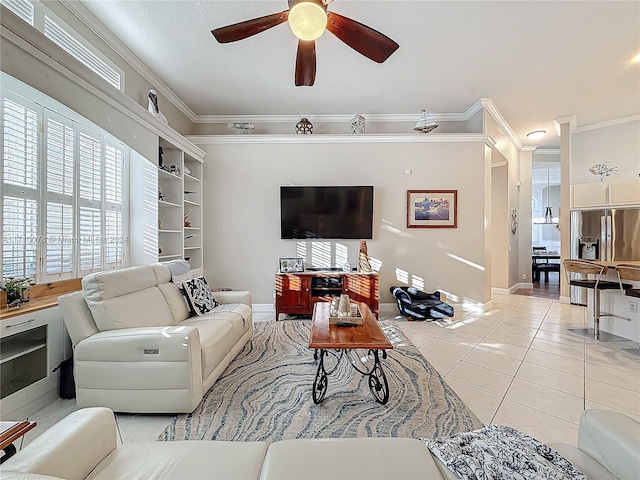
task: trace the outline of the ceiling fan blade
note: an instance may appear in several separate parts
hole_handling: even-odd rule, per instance
[[[328,18],[327,29],[337,37],[352,48],[375,62],[382,63],[393,53],[399,48],[399,45],[388,37],[370,27],[362,24],[356,21],[333,12],[327,12]]]
[[[295,86],[311,86],[315,83],[316,67],[316,60],[315,41],[307,41],[299,40],[297,53],[295,73]]]
[[[287,9],[286,11],[269,15],[242,22],[212,30],[211,32],[219,43],[228,43],[244,39],[262,32],[287,21],[289,12]]]

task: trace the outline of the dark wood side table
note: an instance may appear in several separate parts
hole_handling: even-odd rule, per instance
[[[0,422],[0,449],[5,453],[0,459],[0,464],[4,462],[16,453],[16,449],[13,443],[14,442],[23,436],[29,431],[36,427],[37,422],[22,421],[18,422]]]

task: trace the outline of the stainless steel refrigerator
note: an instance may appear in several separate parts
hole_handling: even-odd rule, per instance
[[[571,247],[570,252],[571,258],[610,261],[623,261],[640,260],[640,207],[620,209],[600,209],[575,211],[571,211]],[[571,303],[586,305],[586,289],[571,286],[570,295]]]

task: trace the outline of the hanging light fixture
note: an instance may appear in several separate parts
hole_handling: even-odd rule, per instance
[[[552,209],[550,205],[550,169],[547,169],[547,199],[545,213],[545,223],[553,223],[553,220]]]
[[[431,119],[424,109],[423,109],[420,116],[418,121],[412,130],[424,133],[428,133],[438,127],[437,123]]]

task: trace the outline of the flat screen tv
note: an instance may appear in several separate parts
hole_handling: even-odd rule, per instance
[[[373,186],[281,186],[280,191],[281,223],[281,239],[372,239],[373,221]]]

